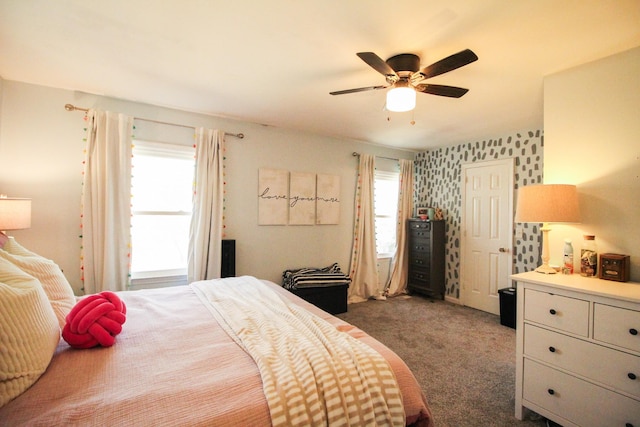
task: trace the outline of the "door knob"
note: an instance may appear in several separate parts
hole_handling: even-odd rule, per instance
[[[499,252],[504,253],[509,252],[509,249],[507,248],[499,248]]]

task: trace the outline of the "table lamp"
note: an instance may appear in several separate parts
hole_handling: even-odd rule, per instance
[[[0,195],[0,232],[30,228],[31,224],[31,199],[19,198],[9,198],[3,195]]]
[[[571,223],[580,222],[580,216],[577,192],[576,186],[563,184],[546,184],[521,187],[518,192],[517,206],[515,217],[515,222],[534,223],[543,223],[542,230],[543,234],[542,259],[542,265],[534,270],[540,273],[547,274],[555,274],[556,270],[549,266],[548,234],[550,230],[549,223]]]

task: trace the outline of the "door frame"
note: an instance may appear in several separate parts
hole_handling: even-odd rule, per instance
[[[508,204],[508,209],[510,213],[508,217],[508,226],[510,239],[507,246],[510,259],[508,270],[509,274],[513,274],[514,262],[514,255],[513,251],[514,245],[514,208],[515,182],[515,158],[506,158],[502,159],[465,163],[461,165],[460,185],[461,189],[460,230],[460,251],[459,276],[460,274],[459,288],[460,304],[465,305],[466,294],[463,290],[463,285],[465,282],[465,270],[464,265],[465,261],[466,231],[465,211],[466,201],[466,184],[467,170],[476,167],[506,165],[510,173],[508,179],[508,185],[510,189]]]

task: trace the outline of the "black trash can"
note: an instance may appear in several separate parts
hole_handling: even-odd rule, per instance
[[[500,322],[502,325],[510,327],[514,329],[516,328],[516,288],[512,287],[498,290],[500,303]]]

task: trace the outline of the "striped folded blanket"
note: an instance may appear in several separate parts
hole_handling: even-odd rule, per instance
[[[325,268],[304,268],[293,270],[285,270],[283,273],[283,287],[289,290],[302,288],[315,287],[327,287],[339,285],[350,285],[351,279],[341,271],[338,263],[335,263]]]
[[[326,321],[295,304],[282,300],[276,293],[254,277],[243,276],[207,281],[194,282],[190,286],[228,334],[254,359],[259,369],[272,421],[274,427],[298,425],[311,426],[405,426],[405,416],[402,398],[394,373],[385,358],[369,346],[346,333],[340,331]]]

